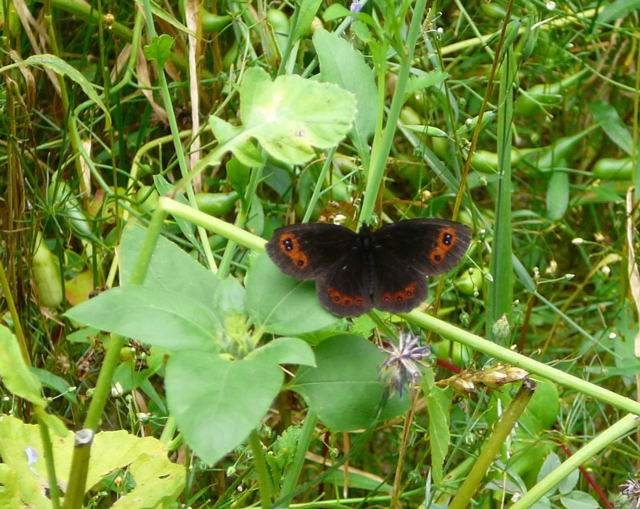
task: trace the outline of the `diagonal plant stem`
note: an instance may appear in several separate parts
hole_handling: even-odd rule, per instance
[[[511,506],[511,509],[524,509],[530,507],[570,473],[623,435],[631,431],[638,426],[638,419],[637,415],[629,414],[600,434],[556,468]]]

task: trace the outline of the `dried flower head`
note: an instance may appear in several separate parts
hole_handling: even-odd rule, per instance
[[[416,383],[421,376],[421,372],[420,367],[425,367],[424,360],[430,355],[430,350],[428,346],[424,345],[419,345],[419,337],[407,332],[401,332],[398,340],[398,344],[392,343],[389,348],[383,350],[389,357],[381,364],[381,377],[390,385],[392,392],[403,393],[406,387],[410,387]]]

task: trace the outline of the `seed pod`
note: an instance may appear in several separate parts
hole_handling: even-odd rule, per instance
[[[63,294],[62,279],[58,259],[47,247],[39,232],[36,238],[36,249],[32,258],[32,266],[35,288],[41,305],[50,308],[54,308],[60,305],[63,300]]]

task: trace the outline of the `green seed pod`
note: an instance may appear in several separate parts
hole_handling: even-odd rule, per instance
[[[58,259],[47,247],[39,232],[36,238],[36,249],[32,259],[32,267],[35,286],[41,306],[50,308],[54,308],[60,305],[63,300],[63,292],[62,279]]]
[[[234,191],[229,193],[200,193],[195,196],[198,209],[210,215],[215,216],[223,215],[231,210],[240,197],[237,192]]]

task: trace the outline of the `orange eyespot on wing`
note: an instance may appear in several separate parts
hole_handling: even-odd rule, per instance
[[[358,295],[352,296],[342,293],[334,287],[328,287],[327,292],[332,303],[337,306],[342,306],[348,308],[361,308],[365,305],[365,300],[363,296]]]
[[[407,285],[402,289],[395,292],[386,292],[382,294],[382,303],[386,305],[399,304],[410,301],[415,298],[416,294],[417,282],[414,281]]]
[[[458,235],[455,229],[451,227],[445,227],[438,230],[437,238],[434,247],[429,251],[428,256],[431,262],[437,265],[444,261],[448,253],[455,247],[458,240]]]
[[[302,270],[307,268],[309,261],[308,257],[302,249],[301,249],[299,241],[295,234],[289,232],[285,232],[280,234],[278,241],[278,245],[280,252],[284,254],[297,268]]]

